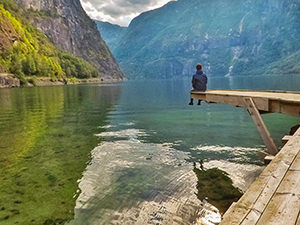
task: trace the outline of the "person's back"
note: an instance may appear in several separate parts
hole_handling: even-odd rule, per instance
[[[192,84],[194,91],[206,91],[207,87],[206,88],[207,82],[207,77],[203,72],[201,69],[199,71],[198,69],[195,75],[193,75]]]
[[[202,66],[201,64],[197,64],[196,66],[197,72],[196,70],[196,74],[193,75],[192,82],[193,90],[191,91],[201,91],[203,92],[207,90],[207,78],[206,74],[204,74],[202,70]],[[191,98],[189,105],[193,105],[193,99]],[[199,100],[198,103],[199,106],[201,104],[201,100]]]

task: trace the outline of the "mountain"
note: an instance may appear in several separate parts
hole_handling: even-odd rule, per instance
[[[111,77],[118,79],[122,79],[123,75],[110,51],[100,36],[95,24],[86,14],[81,5],[79,0],[65,1],[67,0],[16,0],[16,2],[28,11],[27,18],[32,24],[40,30],[54,43],[64,50],[70,52],[76,56],[81,57],[86,60],[93,63],[100,71],[104,77]]]
[[[299,61],[293,59],[293,54],[299,55],[300,45],[300,0],[247,0],[243,1],[237,0],[180,0],[170,2],[161,8],[143,13],[132,21],[122,39],[116,45],[113,52],[127,77],[132,79],[139,78],[166,78],[191,75],[194,71],[195,63],[202,63],[207,74],[213,76],[259,75],[272,72],[289,74],[288,73],[300,72]]]
[[[101,34],[106,43],[109,47],[112,52],[113,52],[116,46],[120,41],[123,37],[127,29],[127,27],[123,27],[118,25],[112,24],[108,22],[104,22],[96,20],[95,21],[95,22],[99,31]]]
[[[25,13],[13,0],[0,0],[0,71],[2,86],[3,84],[10,86],[9,83],[13,82],[17,87],[20,83],[25,84],[29,81],[33,84],[36,80],[35,76],[48,77],[53,81],[61,80],[65,82],[72,77],[83,78],[97,77],[99,73],[97,68],[83,59],[76,57],[69,53],[63,51],[54,46],[45,35],[40,32],[26,21],[22,15]],[[13,76],[6,73],[11,73],[19,77],[15,82]]]
[[[7,72],[16,74],[21,80],[25,80],[24,76],[47,76],[54,80],[64,80],[68,77],[86,78],[93,77],[100,77],[104,79],[112,79],[123,80],[123,75],[119,67],[99,33],[95,24],[85,13],[80,4],[79,0],[67,1],[61,0],[0,0],[0,17],[1,15],[0,26],[1,31],[0,38],[0,72]]]

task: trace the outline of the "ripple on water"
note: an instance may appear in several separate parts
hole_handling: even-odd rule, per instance
[[[102,137],[113,137],[116,139],[109,141],[104,141],[92,151],[92,160],[80,181],[79,186],[82,191],[77,201],[75,213],[75,220],[71,223],[79,224],[83,221],[88,221],[89,224],[144,224],[148,223],[152,224],[171,223],[174,216],[180,221],[189,220],[195,217],[201,203],[194,194],[195,190],[196,178],[192,171],[192,166],[186,163],[187,153],[180,152],[170,147],[170,144],[162,144],[144,143],[139,140],[139,137],[147,135],[145,132],[137,129],[126,129],[124,130],[104,132],[98,135]],[[122,140],[119,138],[127,138]]]
[[[190,153],[179,151],[173,148],[179,141],[172,143],[154,144],[141,141],[142,137],[148,135],[143,130],[128,128],[128,129],[104,132],[96,135],[106,139],[92,151],[92,159],[79,183],[81,193],[77,200],[75,211],[75,219],[70,224],[108,224],[190,224],[198,218],[197,224],[213,224],[220,221],[221,216],[218,210],[207,202],[198,200],[195,194],[196,190],[197,179],[193,171],[193,166],[187,162]],[[257,174],[261,167],[228,162],[224,161],[211,161],[204,164],[206,168],[218,167],[229,173],[235,185],[243,190],[247,187],[248,178]]]
[[[201,153],[206,152],[210,152],[224,155],[223,159],[227,159],[227,161],[243,163],[248,162],[254,163],[254,162],[259,165],[262,165],[262,163],[257,157],[262,151],[263,153],[264,148],[263,146],[256,148],[250,148],[237,146],[233,147],[229,146],[211,145],[200,145],[190,149],[193,151]]]

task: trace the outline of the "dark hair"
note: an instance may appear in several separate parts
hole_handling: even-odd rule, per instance
[[[202,69],[202,65],[201,64],[197,64],[196,67],[197,70],[201,70]]]

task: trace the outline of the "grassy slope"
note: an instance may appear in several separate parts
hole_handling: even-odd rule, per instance
[[[2,38],[0,38],[0,47],[0,63],[2,71],[13,73],[19,77],[21,81],[26,82],[26,76],[42,76],[51,77],[52,80],[64,80],[69,77],[83,78],[98,77],[98,72],[96,68],[85,60],[81,59],[59,49],[52,44],[45,35],[40,32],[26,21],[23,16],[26,12],[20,8],[11,0],[0,0],[0,28],[2,32]]]

